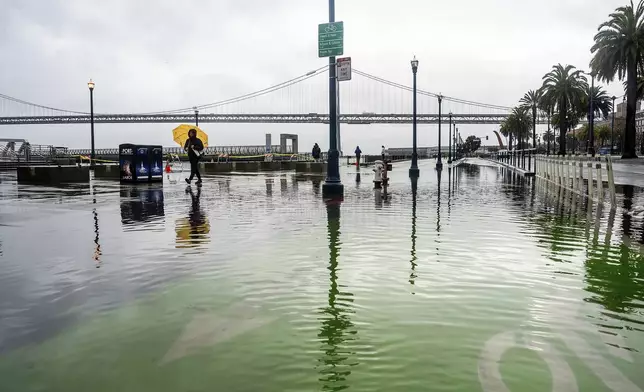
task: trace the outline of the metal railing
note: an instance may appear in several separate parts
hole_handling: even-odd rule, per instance
[[[508,150],[500,151],[492,156],[498,161],[516,169],[520,169],[527,173],[533,173],[536,169],[536,149],[530,148],[531,149],[513,150]]]
[[[266,153],[266,145],[252,145],[250,146],[210,146],[205,149],[205,155],[218,155],[220,154],[238,156],[261,155]],[[110,148],[108,149],[95,149],[95,156],[102,156],[109,155],[118,156],[119,154],[119,148]],[[90,149],[70,149],[66,151],[67,156],[77,156],[79,155],[88,156],[92,153]],[[283,152],[281,146],[277,145],[273,145],[271,148],[271,153],[284,154],[290,154],[293,150],[292,146],[287,145]],[[181,154],[185,153],[184,149],[178,146],[174,147],[163,147],[163,154]]]
[[[538,167],[536,176],[549,182],[555,184],[580,195],[599,202],[603,204],[604,198],[604,182],[606,182],[608,189],[610,203],[616,207],[616,194],[612,161],[610,156],[597,157],[577,156],[568,155],[568,156],[537,156]],[[582,189],[585,181],[587,184],[587,189]]]

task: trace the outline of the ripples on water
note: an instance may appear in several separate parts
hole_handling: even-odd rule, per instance
[[[8,175],[0,178],[0,391],[151,390],[293,391],[310,390],[449,390],[458,391],[527,390],[641,391],[644,387],[641,371],[644,365],[644,215],[632,214],[632,207],[643,204],[639,189],[623,188],[616,211],[535,180],[525,180],[493,166],[467,164],[436,174],[431,163],[424,163],[417,183],[408,180],[406,165],[396,165],[388,192],[373,192],[370,171],[344,170],[345,198],[341,204],[321,201],[321,178],[283,174],[209,177],[201,189],[182,186],[179,177],[168,178],[163,186],[126,186],[98,181],[90,187],[45,188],[19,185]]]

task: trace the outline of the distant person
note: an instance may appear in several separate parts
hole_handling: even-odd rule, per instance
[[[383,146],[382,144],[381,154],[383,163],[384,161],[385,163],[386,149],[384,145]]]
[[[356,159],[356,166],[358,166],[359,168],[360,163],[360,159],[362,152],[359,146],[357,146],[354,153],[355,153]]]
[[[184,180],[189,184],[190,184],[196,174],[197,180],[196,185],[199,186],[202,184],[202,181],[199,170],[199,161],[203,152],[204,148],[203,142],[197,137],[197,133],[196,129],[190,129],[188,133],[188,138],[184,146],[184,150],[188,153],[189,163],[190,161],[191,172],[190,177]]]
[[[320,159],[321,154],[321,150],[318,144],[319,143],[315,143],[312,150],[312,156],[315,161],[319,161]]]

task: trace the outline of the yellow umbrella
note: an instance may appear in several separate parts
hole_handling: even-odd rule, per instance
[[[208,147],[208,135],[202,130],[198,127],[193,125],[187,124],[182,124],[173,130],[173,140],[177,143],[182,147],[184,147],[185,143],[188,138],[188,134],[189,130],[194,129],[197,131],[197,137],[203,142],[204,148]]]

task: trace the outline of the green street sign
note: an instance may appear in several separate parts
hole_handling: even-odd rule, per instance
[[[319,24],[318,28],[318,49],[319,57],[330,57],[343,55],[343,22],[336,22],[332,23]]]

